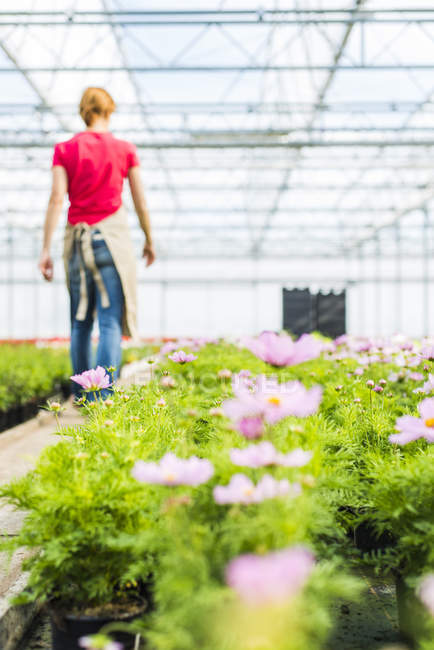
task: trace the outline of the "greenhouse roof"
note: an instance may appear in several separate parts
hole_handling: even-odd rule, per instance
[[[392,225],[402,224],[406,230],[402,240],[407,255],[419,255],[417,230],[427,217],[425,209],[434,196],[433,169],[434,137],[434,9],[431,0],[409,2],[380,0],[262,1],[260,5],[248,0],[146,3],[130,0],[21,1],[3,0],[0,11],[0,78],[3,93],[0,102],[0,186],[2,193],[1,240],[20,239],[23,255],[33,254],[25,243],[25,231],[40,230],[48,196],[53,145],[83,128],[76,109],[82,90],[89,85],[103,86],[111,92],[119,106],[113,117],[113,133],[137,144],[160,256],[168,259],[214,257],[257,259],[348,256],[379,245],[386,255]]]

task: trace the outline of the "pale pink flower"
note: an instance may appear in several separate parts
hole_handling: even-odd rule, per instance
[[[241,434],[248,439],[254,439],[259,437],[263,434],[264,430],[264,423],[262,417],[258,416],[253,416],[249,417],[245,417],[241,418],[238,422],[238,428]]]
[[[168,358],[172,360],[172,361],[180,364],[184,364],[190,362],[191,362],[197,359],[197,358],[198,357],[191,353],[187,354],[183,350],[179,350],[168,356]]]
[[[224,368],[220,370],[219,370],[217,374],[220,379],[230,379],[232,376],[232,372],[230,369]]]
[[[431,374],[428,375],[428,380],[424,383],[422,389],[419,390],[424,393],[430,393],[434,391],[434,374],[429,373]]]
[[[238,374],[233,374],[232,379],[232,387],[235,393],[237,393],[237,391],[240,387],[247,388],[252,388],[254,385],[254,381],[252,378],[251,372],[248,370],[241,370]]]
[[[396,421],[396,428],[401,432],[389,436],[389,442],[403,445],[421,438],[425,438],[429,442],[434,443],[434,398],[427,398],[418,404],[418,408],[421,418],[408,415],[401,416]]]
[[[166,388],[174,388],[176,385],[176,381],[172,376],[168,375],[163,375],[160,380],[161,387],[162,386]]]
[[[230,458],[232,463],[239,466],[258,467],[273,465],[276,463],[277,452],[273,444],[268,441],[264,441],[258,444],[250,445],[244,449],[234,449],[230,450]]]
[[[98,391],[107,388],[111,386],[110,377],[102,366],[97,366],[96,369],[90,369],[80,374],[71,376],[70,379],[81,386],[86,392],[93,391]]]
[[[283,602],[294,596],[302,589],[313,569],[315,563],[314,556],[311,551],[303,547],[294,547],[266,554],[262,556],[251,554],[242,555],[232,560],[227,567],[225,574],[227,584],[236,591],[242,600],[248,604],[257,606]]]
[[[123,650],[124,646],[120,643],[115,641],[111,641],[107,636],[97,634],[99,635],[87,636],[81,637],[78,642],[80,648],[84,648],[88,650]]]
[[[255,468],[273,465],[279,465],[289,467],[301,467],[308,463],[312,457],[312,453],[301,449],[296,449],[286,454],[283,454],[277,451],[272,443],[268,441],[264,441],[257,444],[251,445],[244,449],[232,449],[230,452],[230,459],[235,465],[244,466]]]
[[[322,387],[316,386],[307,390],[299,381],[294,381],[283,384],[279,384],[276,379],[269,379],[265,376],[258,376],[255,383],[253,392],[242,386],[235,389],[236,398],[224,401],[222,406],[226,416],[233,420],[244,435],[251,438],[261,435],[262,431],[259,420],[273,424],[288,416],[306,417],[315,413],[318,409],[322,395]]]
[[[164,356],[165,355],[176,350],[180,347],[180,343],[172,341],[168,341],[162,346],[160,350],[160,354]]]
[[[256,486],[245,474],[234,474],[227,486],[216,486],[213,491],[215,502],[221,505],[238,503],[245,504],[259,503],[264,500],[287,495],[291,493],[293,497],[300,493],[300,486],[297,484],[291,485],[287,479],[277,480],[269,475],[264,475]]]
[[[244,418],[258,417],[262,416],[262,406],[258,401],[255,394],[243,385],[234,387],[235,398],[223,401],[222,406],[226,416],[235,422],[238,422]]]
[[[317,412],[322,396],[322,388],[319,386],[315,386],[310,389],[306,389],[298,380],[280,384],[274,379],[268,379],[264,376],[258,376],[256,382],[256,391],[255,395],[258,403],[262,405],[262,410],[264,418],[268,423],[273,424],[288,416],[306,417]]]
[[[279,335],[274,332],[269,331],[265,331],[256,338],[247,338],[242,341],[242,344],[253,352],[257,357],[270,364],[276,366],[286,366],[298,364],[318,357],[321,353],[323,348],[322,343],[310,335],[304,334],[295,342],[286,334]]]
[[[209,415],[212,416],[219,417],[224,416],[224,412],[222,408],[220,407],[213,407],[209,409]]]
[[[417,592],[420,599],[425,606],[434,618],[434,572],[425,576],[419,586]]]
[[[193,456],[188,459],[180,459],[168,451],[158,463],[154,462],[145,462],[140,460],[136,462],[132,470],[132,476],[137,480],[144,483],[156,484],[172,486],[183,485],[192,485],[197,486],[209,480],[215,471],[210,461]]]
[[[424,359],[428,359],[426,360],[434,361],[434,346],[427,346],[421,349],[420,356]]]

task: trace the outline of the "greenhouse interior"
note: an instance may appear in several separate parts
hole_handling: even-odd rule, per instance
[[[0,231],[0,650],[434,650],[434,161],[434,6],[432,0],[117,0],[2,0],[0,7],[0,188],[2,193]]]

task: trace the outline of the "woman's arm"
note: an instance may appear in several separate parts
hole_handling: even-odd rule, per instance
[[[146,240],[143,251],[143,257],[147,257],[147,262],[146,266],[150,266],[155,260],[155,253],[152,240],[150,218],[146,200],[144,194],[143,187],[140,175],[140,166],[132,166],[128,172],[128,178],[135,210],[139,219],[140,224],[146,238]]]
[[[50,281],[53,279],[53,262],[50,255],[50,249],[53,234],[58,223],[62,208],[64,198],[68,188],[68,183],[67,174],[65,168],[59,165],[55,165],[52,170],[52,187],[45,218],[43,244],[39,264],[39,268],[45,280]]]

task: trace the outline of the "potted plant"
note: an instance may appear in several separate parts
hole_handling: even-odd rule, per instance
[[[35,470],[23,478],[1,488],[0,496],[10,504],[27,513],[19,535],[3,542],[2,548],[12,551],[20,547],[29,550],[29,556],[22,567],[29,572],[28,586],[15,602],[20,603],[37,600],[47,608],[51,615],[53,634],[53,649],[58,650],[77,649],[80,637],[96,633],[109,622],[129,622],[149,608],[150,596],[147,580],[153,560],[138,539],[152,525],[152,517],[143,506],[140,494],[140,487],[130,476],[130,462],[123,438],[114,436],[112,431],[102,431],[100,437],[94,427],[92,444],[86,444],[85,438],[92,430],[64,431],[62,442],[45,450]],[[134,635],[119,637],[127,648],[133,645]]]
[[[395,574],[399,620],[401,631],[409,640],[414,641],[423,638],[428,622],[428,617],[417,595],[416,589],[420,576],[434,569],[434,519],[434,487],[433,472],[434,450],[425,443],[416,443],[417,450],[406,449],[404,453],[398,452],[393,459],[378,459],[368,474],[369,478],[368,498],[372,506],[372,521],[378,533],[382,534],[386,531],[395,538],[395,544],[376,557],[375,561],[385,570],[390,570]]]

